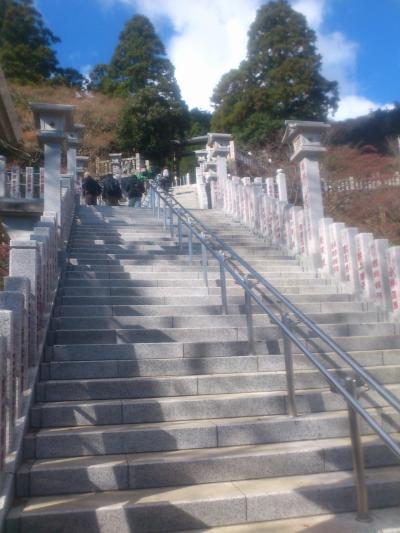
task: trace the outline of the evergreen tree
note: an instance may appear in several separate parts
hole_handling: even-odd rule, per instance
[[[118,127],[119,148],[126,152],[138,151],[155,164],[162,166],[175,150],[173,140],[182,139],[188,125],[188,116],[187,109],[178,101],[172,103],[162,96],[156,88],[149,87],[140,90],[133,96],[129,98],[121,116]]]
[[[6,76],[10,79],[24,83],[37,82],[49,78],[57,72],[58,63],[54,50],[50,47],[60,40],[46,27],[40,14],[35,8],[32,0],[0,0],[0,61]]]
[[[106,93],[127,97],[127,102],[118,123],[118,141],[120,149],[129,152],[137,150],[156,163],[162,164],[171,154],[174,146],[171,141],[182,138],[187,127],[189,118],[187,107],[181,98],[180,91],[174,75],[174,67],[167,57],[163,45],[149,19],[141,15],[137,15],[128,21],[120,36],[119,42],[109,65],[97,65],[91,75],[91,87]]]
[[[285,119],[313,120],[324,120],[330,110],[336,110],[338,97],[337,90],[337,83],[328,81],[320,74],[321,66],[321,57],[316,50],[316,37],[314,31],[308,28],[305,17],[292,9],[286,0],[276,0],[261,7],[248,33],[247,57],[238,68],[224,75],[215,90],[212,99],[216,109],[212,121],[213,129],[228,131],[238,136],[249,145],[261,144],[282,126]]]

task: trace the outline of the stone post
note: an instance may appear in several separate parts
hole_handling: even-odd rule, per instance
[[[30,199],[34,198],[34,171],[33,167],[26,167],[25,172],[26,182],[25,180],[26,185],[25,192],[25,198]]]
[[[13,166],[12,167],[11,174],[10,193],[10,197],[13,198],[20,198],[20,167],[15,165]]]
[[[5,277],[4,284],[5,291],[15,291],[16,294],[21,294],[23,297],[23,313],[21,319],[22,335],[21,344],[22,348],[21,369],[21,387],[24,391],[28,384],[29,353],[30,340],[29,335],[29,308],[30,286],[30,282],[28,278],[22,277]]]
[[[3,385],[2,405],[5,405],[2,418],[2,434],[1,439],[5,446],[5,454],[9,453],[12,440],[14,434],[16,413],[15,407],[14,396],[15,388],[14,384],[15,380],[14,351],[14,320],[13,312],[9,310],[0,309],[0,336],[5,339],[5,365],[2,364],[3,376],[4,376]]]
[[[332,274],[332,261],[330,235],[330,226],[333,222],[333,218],[321,218],[319,228],[320,243],[321,265],[321,275],[328,276]]]
[[[39,274],[40,262],[38,244],[34,241],[10,240],[10,253],[9,268],[11,277],[21,277],[28,278],[30,283],[29,321],[30,343],[30,353],[29,362],[30,366],[34,366],[37,360],[38,340],[38,293],[40,289],[39,284]]]
[[[112,171],[113,177],[119,181],[121,180],[122,174],[122,154],[120,153],[110,153],[109,156],[111,159]],[[139,170],[138,168],[136,169],[140,171],[140,163],[139,166]]]
[[[398,320],[400,316],[400,246],[393,246],[388,249],[388,265],[389,281],[391,293],[391,298],[393,313],[393,318]]]
[[[72,131],[67,133],[67,170],[68,174],[72,175],[74,186],[77,179],[77,148],[81,142],[81,137],[84,126],[80,124],[75,124]]]
[[[357,268],[360,287],[367,300],[373,301],[375,297],[375,289],[372,271],[372,264],[370,252],[370,249],[373,243],[373,233],[359,233],[355,239],[356,246]]]
[[[60,234],[61,208],[60,180],[61,168],[61,159],[63,143],[66,137],[66,131],[71,131],[73,126],[73,119],[72,117],[75,106],[67,105],[30,103],[34,116],[36,128],[39,130],[39,140],[44,144],[44,212],[55,212],[57,215],[58,229]]]
[[[280,169],[278,169],[277,172],[276,180],[278,191],[278,197],[280,201],[284,202],[288,202],[287,187],[287,182],[285,173]]]
[[[343,254],[342,237],[341,232],[345,227],[345,223],[334,223],[329,226],[329,236],[331,247],[331,251],[332,271],[334,276],[341,282],[345,280],[344,258]]]
[[[370,246],[370,251],[372,266],[372,276],[374,281],[376,302],[383,311],[392,312],[392,305],[391,290],[389,282],[389,277],[387,256],[388,250],[388,239],[375,239]]]
[[[272,177],[267,177],[266,180],[266,192],[267,196],[271,198],[275,198],[275,193],[274,178]]]
[[[261,235],[261,202],[263,193],[262,186],[262,177],[255,177],[253,184],[254,209],[253,220],[253,228],[257,235]]]
[[[288,251],[291,255],[295,256],[298,254],[300,249],[297,228],[297,212],[301,210],[300,206],[291,206],[288,213],[289,221],[289,232]]]
[[[344,267],[344,277],[349,286],[350,291],[354,293],[359,292],[360,288],[357,265],[357,260],[356,243],[355,239],[358,233],[358,229],[353,227],[342,229],[341,235],[343,251]]]
[[[11,370],[13,387],[12,396],[13,402],[12,409],[15,413],[17,417],[21,414],[21,396],[22,386],[23,364],[23,332],[22,328],[24,315],[24,297],[22,293],[11,291],[0,291],[0,309],[5,310],[12,311],[13,317],[12,323],[13,333],[13,349],[11,355]]]
[[[0,197],[3,198],[6,196],[6,160],[4,156],[0,155]]]
[[[40,167],[39,172],[39,195],[41,199],[45,199],[44,198],[45,180],[44,167]]]
[[[321,265],[321,260],[319,246],[319,222],[323,215],[323,208],[320,173],[319,168],[319,161],[322,155],[326,150],[321,144],[321,133],[331,127],[326,123],[289,120],[285,122],[287,127],[282,143],[292,143],[293,153],[291,157],[291,161],[299,162],[304,207],[305,227],[307,242],[307,262],[309,267],[316,268]]]

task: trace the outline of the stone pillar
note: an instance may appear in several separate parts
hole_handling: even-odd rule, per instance
[[[393,313],[393,317],[398,320],[400,316],[400,246],[393,246],[388,249],[388,265],[389,281],[391,293],[391,300]]]
[[[278,191],[278,197],[280,201],[284,202],[288,202],[287,187],[287,182],[285,173],[280,169],[278,169],[276,179]]]
[[[271,198],[275,198],[275,193],[274,178],[270,177],[267,177],[266,180],[266,192],[267,196]]]
[[[29,308],[30,286],[30,282],[28,278],[20,277],[5,277],[4,284],[5,291],[13,291],[23,296],[23,314],[21,318],[22,334],[21,344],[22,348],[21,369],[21,387],[24,391],[28,384],[29,353],[30,340],[29,335]]]
[[[13,198],[20,198],[20,167],[15,165],[13,166],[12,167],[11,174],[10,193],[10,197]]]
[[[253,228],[257,235],[261,235],[261,201],[263,193],[262,186],[262,177],[255,177],[253,184],[253,197],[254,197],[253,201],[254,203]]]
[[[39,130],[39,139],[44,146],[44,212],[56,212],[58,224],[60,224],[61,218],[61,202],[60,187],[61,157],[63,145],[66,135],[66,131],[72,131],[73,125],[73,113],[75,106],[66,105],[44,104],[30,103],[34,116],[36,128]]]
[[[344,267],[344,274],[345,280],[348,284],[351,292],[355,293],[359,292],[360,288],[357,265],[357,260],[356,243],[355,239],[358,233],[358,229],[353,227],[343,229],[341,234],[343,251]]]
[[[13,402],[12,409],[18,418],[21,413],[21,395],[22,387],[23,365],[23,332],[22,328],[24,315],[24,297],[22,293],[11,291],[0,291],[0,309],[5,310],[12,311],[13,317],[12,323],[13,331],[13,349],[11,355],[11,369],[13,389],[11,394]]]
[[[37,362],[38,338],[37,332],[38,318],[37,314],[38,308],[37,303],[39,288],[38,284],[39,278],[40,261],[38,247],[35,241],[10,240],[10,253],[9,268],[11,277],[21,277],[28,278],[30,283],[29,321],[30,343],[30,354],[29,361],[31,367]]]
[[[6,161],[5,157],[0,155],[0,197],[3,198],[6,196]]]
[[[0,309],[0,337],[4,338],[5,355],[3,353],[2,370],[2,390],[2,400],[1,404],[4,409],[2,409],[2,419],[1,430],[2,428],[1,442],[4,443],[5,455],[9,452],[13,437],[15,428],[16,411],[14,406],[15,378],[14,355],[14,323],[15,319],[11,310]]]
[[[291,157],[291,161],[299,162],[304,207],[305,227],[307,242],[308,254],[307,263],[312,268],[318,268],[321,264],[321,260],[319,246],[319,222],[323,215],[323,208],[320,173],[319,168],[319,160],[326,149],[321,146],[321,133],[331,126],[325,123],[289,120],[285,122],[287,127],[283,140],[284,143],[292,143],[293,153]]]
[[[382,310],[389,312],[392,311],[392,305],[391,290],[389,282],[389,277],[387,256],[388,250],[388,239],[375,239],[370,246],[370,251],[372,266],[372,276],[374,281],[376,302]]]
[[[122,154],[120,153],[110,153],[109,156],[111,159],[112,171],[113,177],[119,181],[121,180],[122,174]],[[136,169],[140,171],[140,166],[139,164],[139,168]]]
[[[68,174],[72,175],[74,186],[77,179],[77,148],[81,142],[81,138],[84,126],[80,124],[74,124],[73,130],[67,134],[67,170]]]
[[[30,199],[32,199],[34,195],[34,171],[33,167],[26,167],[25,172],[26,179],[25,198]]]
[[[332,274],[332,260],[331,251],[330,232],[329,228],[333,222],[333,218],[321,218],[319,228],[320,243],[321,265],[321,273],[328,276]]]
[[[360,287],[367,300],[373,301],[375,297],[375,290],[372,272],[372,264],[370,252],[370,248],[373,243],[373,233],[359,233],[355,239],[356,246],[357,268]]]
[[[331,247],[332,269],[333,275],[340,281],[344,281],[345,277],[344,262],[343,250],[341,232],[345,227],[345,223],[334,223],[329,226],[329,235]]]
[[[39,172],[39,195],[42,200],[44,197],[45,182],[44,167],[40,167]]]
[[[302,209],[298,206],[291,206],[288,213],[289,221],[289,233],[288,250],[289,254],[294,256],[298,254],[300,249],[297,228],[297,212]]]

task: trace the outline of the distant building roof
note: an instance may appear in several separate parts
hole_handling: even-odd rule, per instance
[[[13,145],[14,145],[20,142],[22,137],[22,133],[14,106],[9,92],[4,74],[0,65],[0,138]]]

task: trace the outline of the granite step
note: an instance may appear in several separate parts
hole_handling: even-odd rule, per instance
[[[43,533],[53,531],[60,533],[99,531],[109,533],[114,530],[116,522],[121,533],[138,533],[163,532],[277,519],[298,516],[354,511],[356,507],[354,480],[351,472],[342,471],[302,476],[287,476],[278,478],[193,485],[189,486],[85,493],[79,496],[73,495],[39,497],[20,502],[10,513],[8,519],[8,531]],[[400,467],[395,467],[369,468],[367,480],[372,507],[392,506],[400,504]]]
[[[305,414],[297,418],[293,418],[286,415],[263,415],[230,418],[144,423],[115,423],[111,425],[77,426],[65,426],[61,428],[39,428],[26,434],[24,441],[24,456],[25,460],[115,454],[181,450],[205,448],[222,448],[241,445],[250,445],[348,437],[348,421],[347,410]],[[369,414],[389,433],[400,432],[400,416],[388,407],[368,410]],[[374,434],[369,425],[361,421],[360,427],[363,435],[370,435]]]
[[[250,479],[265,479],[286,476],[326,473],[352,469],[352,458],[349,438],[339,438],[321,440],[249,446],[240,446],[221,449],[216,448],[171,452],[161,452],[52,459],[25,462],[17,473],[16,491],[18,497],[32,497],[63,494],[180,486],[191,484],[217,483]],[[398,462],[384,444],[375,436],[364,437],[364,446],[365,466],[369,468],[398,465]],[[395,438],[399,441],[400,435],[394,434]]]

